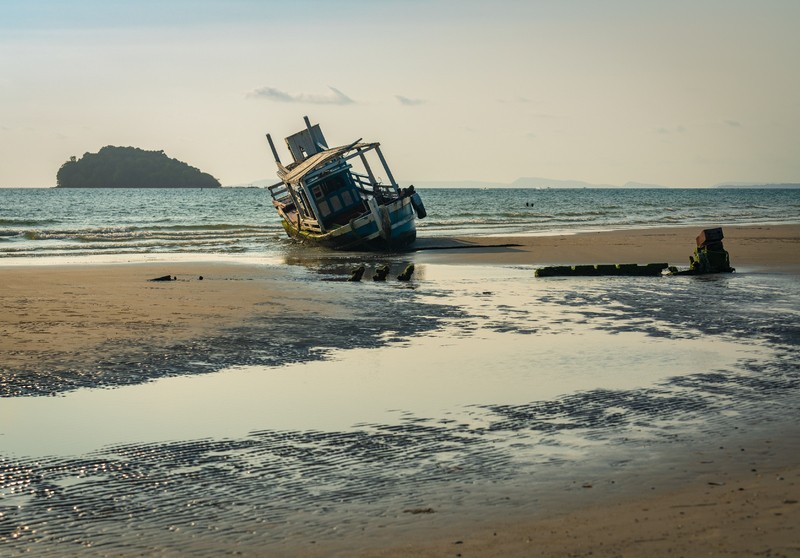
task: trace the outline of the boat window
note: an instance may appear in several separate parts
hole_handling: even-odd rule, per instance
[[[348,182],[345,178],[345,175],[340,173],[332,176],[322,181],[319,186],[321,187],[323,196],[326,197],[348,186]]]
[[[362,201],[356,189],[354,181],[346,168],[342,168],[329,174],[318,175],[318,180],[311,185],[308,190],[309,197],[313,197],[316,203],[315,210],[319,212],[319,216],[322,220],[321,223],[326,227],[332,224],[340,224],[361,211]]]

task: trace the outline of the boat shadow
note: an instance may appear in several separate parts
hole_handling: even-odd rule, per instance
[[[365,267],[361,281],[372,281],[379,268],[388,267],[389,271],[385,275],[385,280],[394,281],[411,265],[415,266],[412,279],[423,279],[425,266],[415,261],[414,255],[419,252],[459,250],[468,250],[472,253],[485,253],[509,250],[513,251],[519,244],[480,244],[460,239],[445,237],[419,238],[405,249],[393,251],[356,251],[334,250],[311,245],[297,244],[283,256],[283,263],[290,266],[299,266],[322,276],[322,280],[335,281],[350,281],[354,272],[361,267]]]
[[[469,250],[476,253],[485,252],[495,252],[499,249],[513,250],[523,245],[511,243],[485,244],[480,244],[461,239],[446,237],[433,237],[431,238],[418,238],[413,244],[409,246],[406,252],[417,252],[443,250]]]

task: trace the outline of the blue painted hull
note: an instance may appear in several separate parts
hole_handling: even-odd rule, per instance
[[[305,231],[298,231],[295,224],[283,220],[282,223],[288,235],[296,239],[328,248],[342,250],[355,250],[388,251],[402,249],[413,243],[416,238],[415,212],[409,196],[380,206],[379,216],[368,212],[331,231],[321,234]]]

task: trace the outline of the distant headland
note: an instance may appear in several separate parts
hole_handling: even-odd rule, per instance
[[[61,166],[57,173],[57,188],[221,188],[220,182],[209,174],[176,159],[170,158],[162,151],[150,151],[132,147],[105,146],[96,153],[86,153],[79,159],[73,156]]]

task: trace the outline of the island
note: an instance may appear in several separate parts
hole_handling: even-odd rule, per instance
[[[61,166],[57,173],[57,188],[221,188],[220,182],[211,175],[176,159],[168,157],[162,150],[150,151],[132,147],[105,146],[96,153],[86,153],[79,159],[73,156]]]

